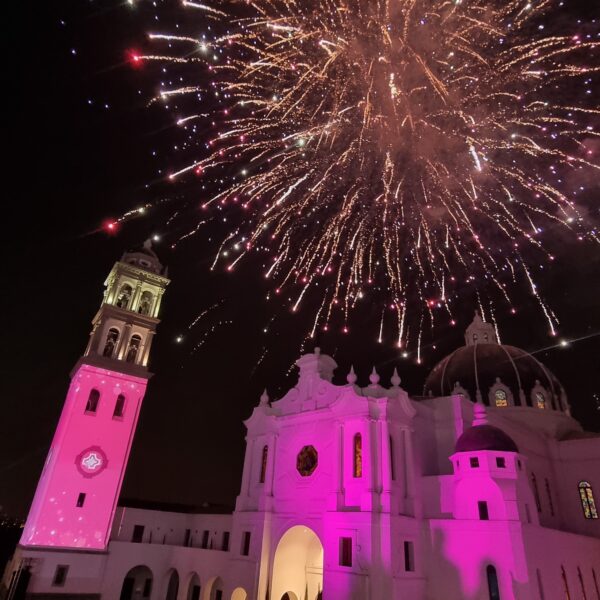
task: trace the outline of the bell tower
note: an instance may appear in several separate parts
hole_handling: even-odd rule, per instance
[[[151,375],[148,370],[149,352],[157,325],[161,299],[169,280],[150,244],[146,242],[142,248],[127,253],[115,264],[106,281],[103,302],[93,320],[93,327],[85,353],[78,361],[71,373],[71,381],[59,422],[41,475],[20,543],[25,547],[48,547],[105,550],[107,545],[111,527],[147,383]]]

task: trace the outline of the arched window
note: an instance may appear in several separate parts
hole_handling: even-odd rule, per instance
[[[149,315],[151,311],[152,307],[153,296],[151,292],[147,291],[143,291],[138,308],[138,313],[145,315]]]
[[[200,600],[200,596],[201,588],[199,579],[197,574],[195,572],[190,581],[188,588],[187,600]]]
[[[165,600],[177,600],[178,593],[179,589],[179,576],[177,571],[173,570],[169,579],[167,591],[165,598]]]
[[[362,477],[362,438],[360,433],[356,433],[354,437],[353,442],[353,475],[356,479]]]
[[[505,390],[500,388],[495,390],[494,394],[495,406],[498,407],[504,407],[508,406],[508,402],[507,395]]]
[[[146,600],[150,598],[152,590],[153,576],[152,571],[146,566],[140,565],[130,570],[125,577],[121,589],[120,600],[133,600],[142,599]]]
[[[85,413],[95,413],[97,412],[100,396],[100,392],[96,389],[92,389],[89,394],[85,409]]]
[[[131,286],[125,283],[121,288],[118,294],[117,299],[115,305],[121,308],[127,309],[129,305],[132,295],[133,291]]]
[[[534,496],[538,513],[541,513],[542,510],[538,487],[537,485],[537,481],[536,477],[534,473],[532,473],[531,476],[531,481],[534,494]]]
[[[118,418],[123,417],[124,413],[125,403],[125,397],[123,394],[119,394],[116,400],[113,416]]]
[[[568,584],[567,576],[565,571],[564,566],[561,566],[561,577],[563,582],[563,586],[566,600],[571,600],[570,592]]]
[[[540,393],[539,391],[535,393],[536,406],[540,409],[545,409],[546,407],[546,400],[545,396],[541,391]]]
[[[473,334],[473,342],[477,342],[478,340],[478,336],[477,334]]]
[[[132,336],[130,340],[129,345],[126,356],[126,362],[133,363],[136,361],[137,356],[141,343],[141,337],[137,334]]]
[[[496,569],[493,565],[488,565],[486,569],[487,582],[488,586],[488,591],[490,600],[500,600],[500,596],[498,580]]]
[[[598,512],[595,503],[592,487],[586,480],[579,483],[579,491],[584,515],[586,519],[598,519]]]
[[[266,474],[268,455],[268,447],[269,446],[265,445],[262,450],[261,464],[260,479],[260,483],[264,483],[266,478]]]
[[[110,328],[108,332],[105,344],[103,351],[103,356],[108,357],[112,357],[116,348],[119,337],[119,330],[115,328]]]

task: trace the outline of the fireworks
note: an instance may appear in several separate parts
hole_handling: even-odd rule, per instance
[[[547,31],[544,18],[552,14],[555,3],[496,0],[225,0],[182,3],[186,17],[223,32],[200,38],[166,32],[149,36],[159,53],[135,54],[134,61],[170,61],[187,71],[184,85],[161,88],[157,100],[215,92],[227,106],[207,102],[202,112],[176,116],[181,126],[218,118],[218,135],[200,140],[209,148],[171,175],[172,180],[190,174],[224,179],[225,185],[204,202],[204,209],[232,210],[234,224],[218,250],[213,267],[231,270],[250,252],[266,252],[269,258],[264,270],[276,294],[285,289],[292,298],[290,308],[296,312],[309,294],[320,298],[309,335],[341,315],[346,332],[351,311],[363,298],[379,304],[378,339],[390,328],[389,311],[393,311],[397,344],[404,347],[412,340],[419,340],[424,323],[453,322],[459,291],[468,285],[477,289],[482,311],[494,318],[494,310],[513,311],[512,290],[526,284],[539,303],[553,334],[558,320],[537,291],[533,266],[554,259],[551,241],[567,232],[576,238],[600,241],[591,217],[578,206],[573,182],[581,174],[600,176],[600,166],[594,153],[600,110],[570,91],[584,88],[599,67],[600,42],[588,37]]]

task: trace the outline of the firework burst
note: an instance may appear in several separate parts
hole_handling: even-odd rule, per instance
[[[225,0],[207,3],[182,2],[190,17],[212,23],[211,39],[161,33],[150,35],[160,52],[134,56],[135,61],[153,60],[183,63],[187,73],[186,85],[161,88],[158,100],[202,93],[208,88],[227,98],[227,109],[219,108],[220,133],[206,141],[208,150],[170,176],[175,179],[190,173],[225,178],[229,183],[204,203],[205,209],[228,207],[239,213],[213,264],[232,270],[244,256],[259,249],[270,256],[264,272],[276,292],[287,288],[294,312],[310,294],[320,297],[309,335],[341,313],[346,331],[351,310],[361,299],[371,297],[384,311],[378,331],[381,340],[387,311],[394,311],[395,340],[401,347],[418,338],[424,323],[450,322],[465,284],[479,290],[483,309],[493,317],[494,307],[512,310],[512,289],[526,284],[539,303],[553,334],[558,320],[537,292],[532,265],[555,258],[544,236],[549,230],[555,238],[561,230],[598,242],[598,232],[568,183],[579,173],[598,173],[600,166],[592,151],[600,110],[569,92],[599,70],[598,41],[544,30],[544,19],[553,13],[555,3],[496,0]],[[210,108],[177,118],[187,128],[199,120],[214,118]],[[231,262],[225,249],[235,245],[243,248]],[[206,83],[207,65],[212,79]]]

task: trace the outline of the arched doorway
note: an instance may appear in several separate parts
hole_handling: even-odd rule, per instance
[[[166,593],[165,600],[177,600],[178,593],[179,589],[179,576],[176,570],[173,570],[170,575],[169,579]]]
[[[247,594],[246,592],[243,588],[239,587],[233,591],[231,598],[231,600],[247,600]]]
[[[121,590],[120,600],[142,600],[150,598],[152,589],[153,577],[152,571],[146,566],[139,565],[129,570],[124,579]]]
[[[189,581],[188,589],[186,599],[189,600],[200,600],[200,595],[201,589],[199,577],[196,573],[193,573]]]
[[[273,566],[272,595],[273,600],[295,600],[301,599],[315,600],[322,589],[323,575],[323,547],[317,535],[310,528],[303,526],[295,526],[288,530],[282,537],[277,546]]]

